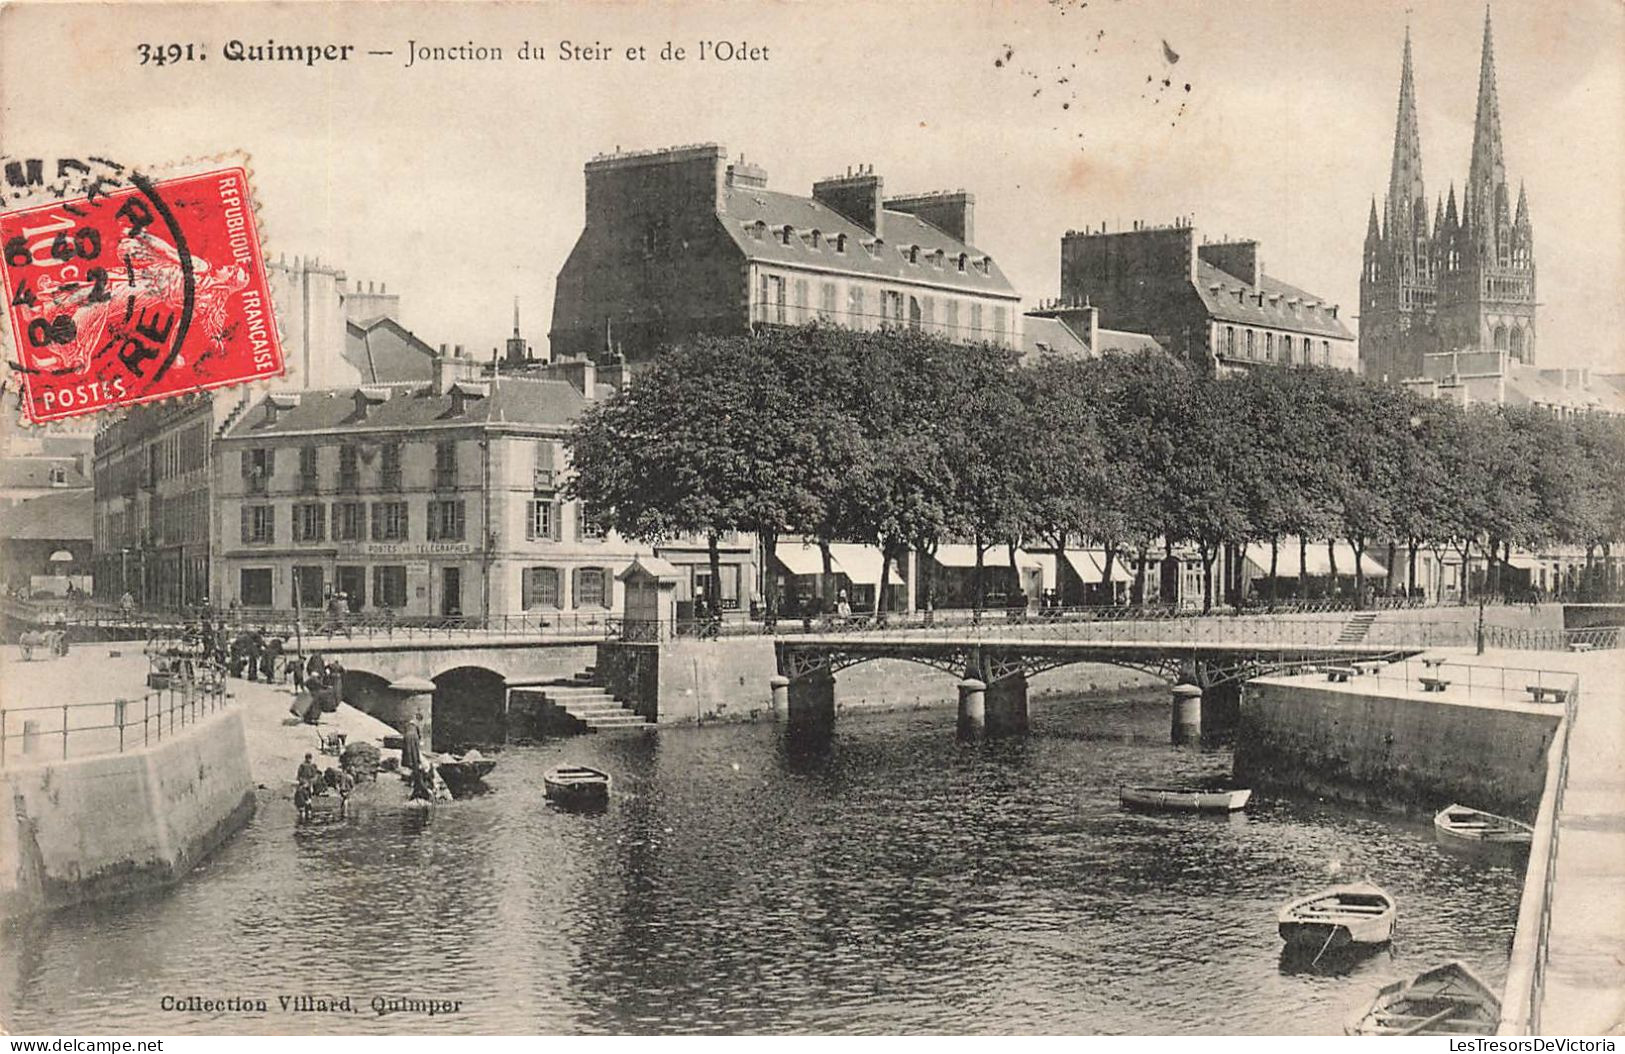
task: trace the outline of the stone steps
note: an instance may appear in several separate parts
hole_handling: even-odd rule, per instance
[[[1335,643],[1341,644],[1358,644],[1364,641],[1377,616],[1375,612],[1357,612],[1350,617],[1343,627]]]
[[[600,685],[596,684],[596,671],[591,667],[579,673],[569,683],[556,683],[539,688],[546,702],[567,714],[589,732],[650,727],[651,723],[625,706]]]

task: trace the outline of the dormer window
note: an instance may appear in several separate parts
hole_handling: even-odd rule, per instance
[[[992,261],[990,256],[983,256],[979,264],[979,270],[984,275],[989,275],[991,271],[991,267]]]
[[[787,246],[791,244],[792,239],[794,235],[794,229],[792,225],[785,224],[781,230],[781,239],[783,244]]]
[[[759,220],[749,226],[753,237],[758,240],[764,239],[767,226],[764,220]]]
[[[52,466],[49,471],[49,482],[51,486],[65,486],[67,482],[66,468],[59,466]]]
[[[920,248],[918,245],[912,245],[907,251],[908,260],[910,264],[917,265]]]
[[[839,254],[844,254],[846,250],[847,235],[844,233],[838,233],[835,238],[835,251]]]
[[[809,243],[810,247],[816,250],[821,248],[821,232],[817,229],[813,229],[809,235]]]
[[[489,392],[487,386],[483,383],[460,381],[451,387],[449,394],[451,398],[451,415],[460,416],[466,413],[471,402],[485,398]]]
[[[968,254],[964,253],[960,253],[957,257],[957,270],[961,273],[965,272],[968,260]]]
[[[934,252],[932,257],[933,265],[938,269],[942,269],[945,258],[945,252],[940,248]]]

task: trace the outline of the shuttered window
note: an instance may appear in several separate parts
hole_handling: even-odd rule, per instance
[[[531,540],[541,540],[556,541],[560,539],[560,508],[558,503],[542,500],[534,500],[527,503],[526,526],[526,539]]]
[[[607,573],[601,568],[578,568],[574,571],[572,595],[574,608],[606,608],[610,606],[611,593],[608,587]]]
[[[550,567],[528,567],[522,571],[522,602],[524,609],[529,610],[543,607],[558,608],[560,604],[560,595],[559,590],[560,580],[559,569]]]

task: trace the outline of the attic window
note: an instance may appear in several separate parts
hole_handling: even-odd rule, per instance
[[[945,258],[945,252],[940,248],[933,253],[932,260],[935,267],[941,269],[943,266]]]
[[[485,384],[468,382],[458,382],[450,388],[451,404],[451,412],[454,416],[466,413],[468,405],[471,401],[485,398],[489,391]]]
[[[983,275],[990,275],[992,261],[990,256],[983,256],[979,264],[979,269]]]
[[[809,234],[809,245],[815,250],[821,248],[821,232],[817,229],[813,229]]]
[[[920,248],[918,245],[912,245],[907,252],[909,263],[917,266]]]
[[[957,270],[961,273],[965,272],[969,254],[961,253],[957,257]]]
[[[758,240],[764,239],[767,224],[763,220],[759,220],[750,225],[752,236]]]
[[[792,239],[794,235],[794,229],[792,225],[785,224],[781,230],[781,239],[783,244],[787,246],[791,244]]]
[[[835,238],[835,252],[844,254],[846,251],[846,244],[847,236],[843,233],[838,233]]]

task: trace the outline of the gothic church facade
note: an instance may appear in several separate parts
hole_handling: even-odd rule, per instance
[[[1486,10],[1473,143],[1468,175],[1459,209],[1453,181],[1446,198],[1436,198],[1430,216],[1424,186],[1409,32],[1405,40],[1390,184],[1381,212],[1372,200],[1363,254],[1359,354],[1362,373],[1369,377],[1395,382],[1423,376],[1425,354],[1480,350],[1504,352],[1511,359],[1529,366],[1536,362],[1535,273],[1532,232],[1526,195],[1520,184],[1515,207],[1508,192],[1498,107],[1490,17]]]

